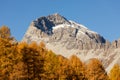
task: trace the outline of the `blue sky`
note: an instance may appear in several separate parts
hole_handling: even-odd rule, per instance
[[[19,41],[21,40],[28,27],[31,22],[32,21],[41,16],[46,16],[50,14],[58,13],[70,20],[73,20],[84,25],[90,29],[97,32],[103,36],[108,40],[112,41],[116,39],[120,38],[120,0],[0,0],[0,26],[4,25],[8,26],[11,30],[12,35]]]

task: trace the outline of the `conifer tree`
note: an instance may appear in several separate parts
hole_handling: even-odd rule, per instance
[[[109,75],[110,79],[111,80],[120,80],[120,66],[117,64],[115,64],[113,68],[111,70]]]
[[[84,65],[76,55],[72,55],[70,58],[70,64],[72,68],[71,68],[73,72],[72,77],[73,79],[77,80],[81,80],[85,79],[85,70]]]
[[[58,68],[55,73],[56,73],[57,79],[60,80],[66,80],[69,76],[68,75],[70,72],[69,67],[70,67],[68,59],[60,55],[57,55],[58,62],[57,66],[58,64]]]
[[[108,77],[106,72],[105,71],[104,67],[103,67],[101,62],[97,59],[94,58],[90,60],[86,63],[86,75],[88,79],[89,80],[108,80]]]
[[[2,26],[0,29],[0,38],[5,38],[3,39],[7,38],[10,38],[11,36],[10,29],[6,26]]]

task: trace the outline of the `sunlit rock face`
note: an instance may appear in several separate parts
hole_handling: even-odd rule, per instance
[[[83,25],[75,22],[71,20],[67,20],[66,18],[62,16],[57,13],[47,16],[43,16],[31,22],[30,26],[29,27],[24,36],[22,41],[24,41],[28,43],[32,43],[30,42],[35,41],[38,43],[41,42],[41,41],[45,43],[47,48],[51,50],[57,54],[60,54],[66,57],[68,57],[74,54],[78,56],[81,60],[86,61],[92,58],[97,58],[101,61],[108,72],[112,67],[115,64],[120,62],[120,49],[119,51],[120,45],[120,40],[117,40],[112,43],[109,43],[111,42],[105,40],[101,35],[96,32],[93,31],[89,29]]]

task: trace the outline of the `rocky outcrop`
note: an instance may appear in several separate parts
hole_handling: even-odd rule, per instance
[[[111,69],[113,65],[117,63],[120,64],[120,55],[119,57],[120,49],[119,51],[120,45],[120,39],[118,40],[116,40],[111,43],[103,38],[101,35],[95,32],[90,30],[84,26],[73,21],[68,20],[62,16],[58,14],[54,14],[52,15],[41,17],[37,19],[32,22],[31,23],[27,31],[24,36],[22,41],[24,41],[28,43],[33,42],[31,41],[36,41],[37,43],[41,42],[41,41],[45,43],[47,48],[51,50],[57,54],[60,54],[66,57],[68,57],[74,54],[78,56],[81,60],[85,61],[90,59],[93,58],[98,58],[103,64],[107,71],[108,73],[110,69]]]
[[[45,41],[43,42],[52,44],[57,45],[57,43],[63,44],[62,45],[62,46],[69,50],[72,49],[81,49],[79,50],[86,49],[90,49],[101,48],[102,45],[106,42],[104,38],[97,33],[93,31],[90,30],[84,26],[75,22],[67,20],[67,19],[62,16],[58,14],[52,14],[54,15],[50,15],[46,17],[41,17],[36,20],[32,22],[23,39],[23,41],[29,42],[34,41],[40,42],[41,41]]]

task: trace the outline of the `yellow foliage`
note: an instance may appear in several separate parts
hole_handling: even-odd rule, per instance
[[[117,64],[115,64],[113,68],[111,70],[109,76],[110,76],[110,80],[120,80],[120,66]]]
[[[72,55],[70,58],[70,64],[72,68],[73,72],[73,79],[74,79],[77,80],[75,79],[83,80],[85,77],[85,69],[84,65],[76,55]]]
[[[46,48],[44,43],[42,41],[39,45],[35,42],[33,42],[29,44],[25,42],[20,42],[17,44],[11,43],[10,36],[11,38],[10,30],[8,27],[4,26],[0,28],[0,80],[108,80],[108,77],[101,62],[100,61],[96,59],[92,59],[87,62],[86,65],[75,55],[73,55],[68,59],[60,55],[56,55],[55,53],[51,51]],[[111,69],[110,75],[110,79],[113,80],[120,80],[120,67],[117,65],[116,64],[112,70]]]
[[[3,38],[10,38],[11,35],[10,30],[7,26],[2,26],[0,29],[0,37]]]
[[[86,75],[89,80],[108,80],[108,78],[107,74],[104,69],[104,67],[103,67],[101,62],[97,59],[94,58],[94,59],[89,60],[86,65]]]

